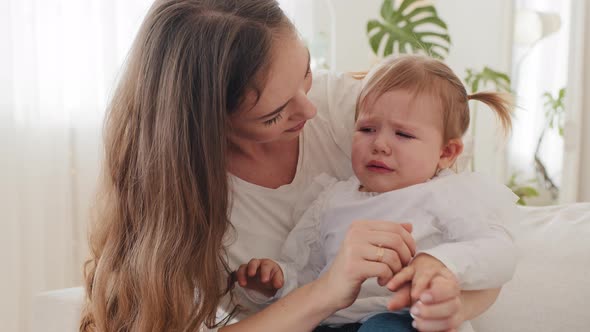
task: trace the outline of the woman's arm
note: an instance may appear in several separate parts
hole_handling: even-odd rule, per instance
[[[295,290],[271,305],[264,310],[235,324],[218,329],[222,332],[265,331],[276,331],[295,332],[312,331],[320,322],[338,309],[334,303],[330,303],[329,299],[321,290],[326,288],[321,284],[325,281],[319,278],[318,280],[303,286]]]

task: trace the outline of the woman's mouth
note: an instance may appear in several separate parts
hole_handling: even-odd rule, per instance
[[[302,121],[301,123],[294,127],[285,131],[289,132],[296,132],[302,129],[305,125],[306,121]]]

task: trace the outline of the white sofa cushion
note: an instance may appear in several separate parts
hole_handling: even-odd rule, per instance
[[[506,225],[514,234],[520,253],[520,258],[516,273],[512,281],[505,285],[497,301],[488,311],[473,322],[474,330],[480,332],[519,332],[590,331],[590,256],[590,203],[579,203],[570,205],[533,208],[523,208],[524,218],[518,222]],[[77,332],[84,293],[82,288],[71,288],[39,294],[36,298],[34,305],[32,331],[57,332]]]
[[[85,294],[83,287],[76,287],[47,292],[39,294],[35,297],[33,305],[31,331],[40,332],[75,332],[79,331],[80,316]]]
[[[507,225],[515,236],[520,253],[519,261],[514,279],[505,285],[496,303],[485,313],[472,323],[477,332],[513,332],[590,331],[590,203],[579,203],[570,205],[535,208],[523,208],[526,214],[525,219],[514,225]]]

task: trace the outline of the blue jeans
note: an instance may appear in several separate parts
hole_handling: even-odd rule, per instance
[[[373,316],[363,323],[358,330],[358,332],[416,332],[418,331],[411,326],[413,319],[408,312],[386,312],[388,313],[383,313]]]
[[[378,314],[370,318],[362,324],[356,323],[342,325],[344,326],[336,327],[320,326],[315,329],[314,332],[417,332],[417,330],[413,328],[411,324],[413,320],[408,312],[389,312]]]

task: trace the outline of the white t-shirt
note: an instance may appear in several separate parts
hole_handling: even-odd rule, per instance
[[[476,173],[455,173],[449,170],[442,170],[436,178],[428,182],[385,193],[368,193],[359,191],[360,181],[354,176],[343,182],[327,175],[320,175],[315,182],[325,189],[304,214],[285,242],[281,256],[285,280],[283,288],[276,294],[275,298],[283,296],[294,289],[317,278],[325,272],[335,258],[348,229],[353,221],[365,219],[403,221],[412,223],[418,253],[426,253],[442,261],[457,277],[462,289],[483,289],[500,287],[512,278],[516,264],[516,249],[508,232],[499,222],[516,220],[519,213],[515,202],[519,199],[511,190]],[[393,293],[378,285],[374,277],[364,283],[357,299],[351,306],[337,312],[325,320],[323,324],[339,324],[363,322],[374,314],[386,312],[386,306]],[[269,299],[253,291],[247,291],[253,301],[262,303]],[[465,324],[460,331],[470,331],[470,324]]]
[[[274,190],[249,183],[233,175],[229,175],[232,194],[231,221],[235,229],[227,234],[229,267],[233,270],[253,258],[265,258],[278,259],[285,240],[298,220],[293,218],[295,203],[301,201],[301,196],[319,174],[326,173],[338,179],[348,179],[352,174],[350,156],[356,101],[362,83],[347,74],[337,74],[326,72],[314,73],[312,88],[308,95],[317,108],[317,115],[306,124],[299,138],[299,157],[296,174],[291,184],[285,185]],[[241,319],[262,309],[260,305],[250,301],[240,292],[240,287],[236,287],[235,293],[237,301],[243,309],[237,319]],[[307,205],[311,204],[315,197],[310,197]],[[306,208],[306,204],[302,204],[302,209]]]

